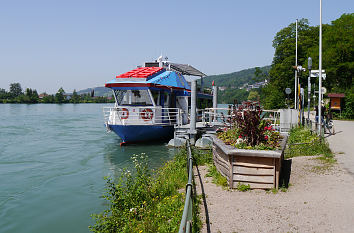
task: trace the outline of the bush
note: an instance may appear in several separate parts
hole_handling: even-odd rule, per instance
[[[133,173],[125,169],[119,179],[115,183],[111,179],[107,179],[107,192],[103,197],[109,202],[109,209],[100,214],[92,215],[96,221],[95,225],[89,227],[92,232],[174,232],[178,231],[184,207],[184,193],[179,193],[178,189],[184,187],[187,182],[186,161],[186,150],[177,153],[173,161],[168,162],[160,169],[156,171],[155,176],[148,168],[145,155],[133,156],[133,161],[135,165],[134,175]]]

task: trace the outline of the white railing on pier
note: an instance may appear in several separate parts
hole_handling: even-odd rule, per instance
[[[105,124],[114,125],[159,125],[163,126],[172,125],[181,125],[182,121],[181,109],[175,108],[165,108],[150,106],[119,106],[115,107],[103,107],[104,118]]]
[[[212,126],[217,125],[221,126],[220,125],[230,126],[231,125],[232,113],[232,109],[228,108],[207,108],[203,110],[202,115],[202,121],[204,125],[210,125]]]
[[[205,126],[207,125],[212,126],[224,126],[228,127],[232,125],[232,119],[234,116],[233,109],[231,108],[205,108],[207,109],[203,110],[202,117],[202,121]],[[280,132],[280,125],[279,127],[280,119],[280,114],[279,110],[262,110],[262,115],[263,119],[272,121],[271,122],[272,127]]]

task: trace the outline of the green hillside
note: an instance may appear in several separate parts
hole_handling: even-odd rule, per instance
[[[76,92],[80,95],[81,94],[91,93],[91,92],[94,88],[94,95],[97,96],[103,96],[108,97],[112,96],[112,90],[108,88],[104,87],[97,87],[93,88],[89,88],[82,90]]]
[[[261,90],[260,88],[248,90],[245,88],[240,90],[240,87],[244,87],[245,84],[254,84],[263,81],[268,77],[268,73],[271,67],[272,66],[265,66],[263,67],[256,67],[243,70],[236,72],[225,74],[216,75],[208,76],[204,78],[204,82],[206,87],[210,87],[212,85],[212,81],[214,81],[215,85],[219,87],[218,96],[218,103],[227,104],[233,103],[235,100],[241,102],[253,97],[253,100],[257,100]]]
[[[263,81],[268,75],[269,69],[270,71],[271,66],[263,66],[265,67],[256,67],[243,70],[236,72],[226,74],[214,75],[208,76],[204,78],[204,85],[210,87],[214,79],[216,85],[220,87],[231,87],[236,88],[241,87],[244,83],[252,84],[256,82]],[[260,70],[260,71],[256,77],[255,73],[257,68]]]

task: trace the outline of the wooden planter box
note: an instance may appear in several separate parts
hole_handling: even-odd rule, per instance
[[[236,188],[239,183],[247,185],[249,184],[251,189],[271,189],[273,188],[278,189],[279,185],[279,177],[282,161],[284,157],[284,152],[287,140],[287,136],[282,134],[283,138],[280,144],[280,149],[275,151],[263,150],[254,150],[238,149],[232,146],[224,144],[224,142],[213,135],[213,158],[215,166],[220,173],[227,178],[230,188]]]

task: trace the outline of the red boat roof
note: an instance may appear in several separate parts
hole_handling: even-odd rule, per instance
[[[146,78],[155,74],[163,70],[163,68],[161,67],[140,67],[125,73],[115,77],[118,78]]]

